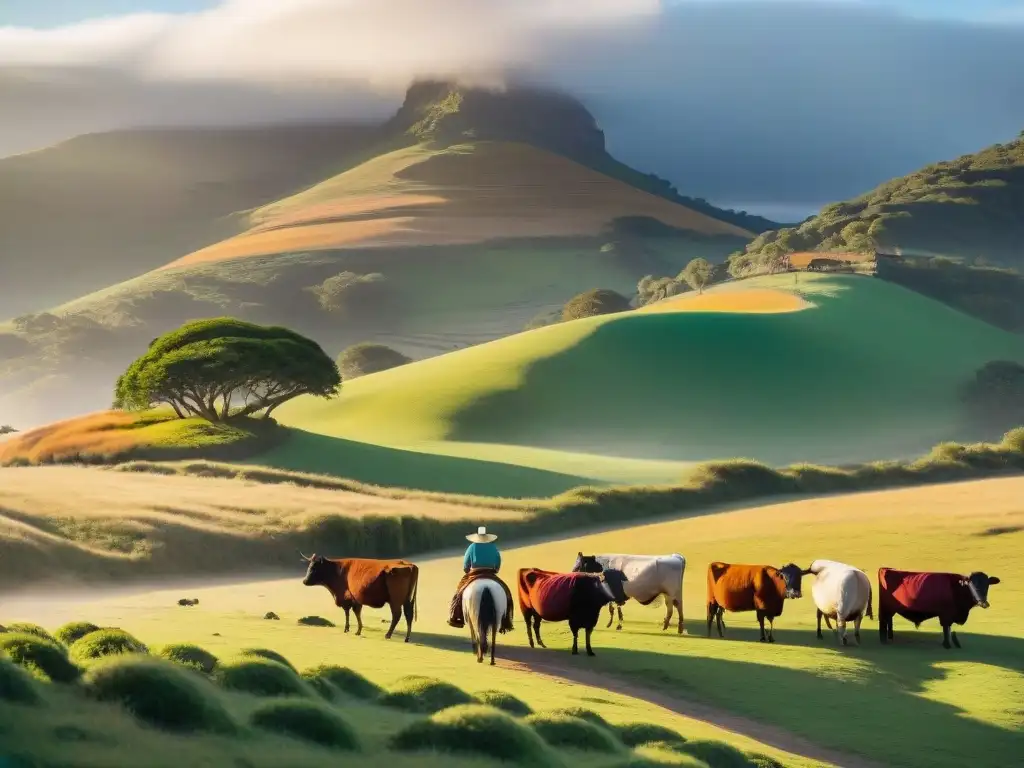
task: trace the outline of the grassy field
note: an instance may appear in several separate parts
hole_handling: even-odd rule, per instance
[[[469,692],[493,687],[513,692],[536,709],[582,705],[613,721],[640,720],[669,725],[689,737],[724,738],[746,749],[772,750],[674,714],[641,700],[665,696],[676,712],[690,710],[742,734],[751,721],[856,758],[838,764],[947,768],[1012,765],[1022,745],[1024,676],[1022,564],[1019,555],[1024,529],[1024,479],[1012,478],[776,504],[504,549],[504,573],[529,565],[565,571],[578,552],[684,553],[688,561],[684,598],[688,634],[661,633],[662,606],[627,605],[622,633],[600,627],[595,636],[596,659],[568,656],[569,634],[561,624],[544,629],[549,650],[528,651],[520,618],[513,634],[499,639],[498,669],[476,666],[464,636],[444,624],[448,600],[461,569],[455,559],[421,561],[419,617],[410,646],[395,641],[384,647],[378,611],[367,611],[365,638],[356,638],[337,629],[296,626],[299,616],[318,615],[338,621],[340,617],[324,590],[303,588],[298,557],[293,578],[233,585],[166,586],[154,592],[101,595],[66,591],[57,600],[38,594],[6,599],[2,622],[31,621],[52,628],[73,618],[126,629],[147,643],[194,642],[225,659],[245,647],[273,648],[301,667],[321,663],[343,664],[384,686],[405,674],[424,674],[455,681]],[[818,557],[839,558],[873,573],[880,566],[965,571],[980,569],[1003,579],[991,590],[989,611],[976,609],[960,634],[963,650],[943,651],[934,621],[915,631],[910,623],[896,620],[896,646],[880,646],[875,622],[865,622],[862,647],[840,648],[830,635],[818,642],[813,633],[814,612],[810,597],[791,603],[777,623],[777,643],[758,644],[753,615],[727,615],[727,639],[704,639],[704,568],[712,558],[735,562],[804,563]],[[176,604],[179,597],[200,598],[198,606],[183,608]],[[774,752],[787,765],[809,764]],[[268,610],[280,614],[280,622],[262,620]]]
[[[688,463],[738,454],[775,464],[805,461],[836,463],[907,456],[965,433],[956,389],[985,361],[1004,358],[1024,360],[1024,341],[901,288],[871,278],[806,276],[797,284],[785,275],[748,280],[672,303],[678,311],[610,315],[543,328],[358,379],[345,385],[340,398],[327,402],[299,399],[276,412],[282,423],[324,436],[442,455],[486,459],[603,481],[667,481],[683,472]],[[312,454],[304,437],[258,458],[258,462],[300,470]],[[399,465],[381,471],[390,485],[415,484]],[[316,458],[316,471],[330,471],[331,455],[324,443]],[[338,444],[340,465],[352,443]]]

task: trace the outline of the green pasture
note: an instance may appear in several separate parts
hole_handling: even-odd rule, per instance
[[[741,455],[778,465],[799,462],[840,463],[914,455],[941,441],[967,436],[957,396],[958,387],[985,361],[1008,358],[1024,360],[1024,340],[897,286],[859,276],[826,277],[807,275],[796,285],[789,275],[750,279],[744,287],[799,291],[814,307],[790,313],[691,312],[611,315],[546,327],[347,382],[337,400],[298,399],[275,412],[282,424],[338,440],[333,450],[326,440],[316,449],[316,470],[355,476],[346,465],[356,443],[514,465],[600,483],[671,482],[692,462]],[[259,458],[258,462],[293,469],[306,468],[311,437],[304,435]],[[421,481],[402,458],[377,469],[368,464],[357,469],[392,484],[415,487]],[[446,490],[487,491],[488,475],[466,466],[467,486],[454,474]],[[544,493],[549,485],[540,481],[519,493]]]

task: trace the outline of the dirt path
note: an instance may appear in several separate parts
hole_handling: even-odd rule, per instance
[[[882,768],[882,766],[867,759],[818,746],[801,737],[781,729],[701,703],[681,698],[628,682],[620,678],[569,666],[545,655],[543,659],[532,649],[506,646],[502,650],[503,659],[498,659],[498,666],[601,689],[649,702],[675,713],[752,739],[769,746],[797,755],[844,768]]]

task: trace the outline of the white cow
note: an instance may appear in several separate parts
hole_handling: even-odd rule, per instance
[[[809,569],[815,576],[812,593],[817,609],[817,637],[822,639],[821,622],[823,616],[828,629],[832,629],[829,619],[836,619],[837,626],[834,632],[843,645],[847,645],[846,623],[854,620],[856,643],[860,645],[860,626],[864,616],[873,619],[872,606],[872,587],[870,579],[864,572],[852,566],[839,562],[821,559],[813,561]]]
[[[683,597],[682,586],[686,563],[685,558],[680,554],[654,556],[621,554],[602,554],[586,556],[579,552],[573,571],[578,572],[598,573],[606,569],[616,569],[622,571],[627,579],[623,586],[627,596],[645,605],[651,604],[659,595],[664,595],[667,611],[662,630],[668,629],[674,606],[678,614],[678,633],[682,634],[684,630]],[[610,618],[607,626],[611,626],[617,608],[618,620],[617,630],[621,630],[623,618],[621,606],[609,603]]]

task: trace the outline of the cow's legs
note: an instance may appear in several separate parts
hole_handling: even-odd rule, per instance
[[[769,625],[769,643],[775,643],[774,636],[774,617],[768,617]]]
[[[402,609],[401,604],[390,604],[390,607],[392,615],[390,626],[385,635],[385,639],[390,639],[402,615]]]
[[[411,629],[413,620],[414,610],[413,601],[410,599],[403,604],[403,612],[407,626],[407,630],[404,642],[409,642],[411,634]]]
[[[823,639],[823,636],[821,626],[823,614],[819,608],[816,612],[817,629],[816,632],[817,639]]]
[[[957,648],[961,648],[962,647],[958,639],[957,635],[955,631],[951,630],[950,634],[953,645]]]
[[[724,639],[724,607],[719,605],[717,608],[717,614],[716,618],[717,624],[717,630],[720,637]]]
[[[528,637],[529,644],[531,648],[535,648],[532,626],[532,620],[533,616],[532,611],[526,609],[522,609],[524,624],[525,624]]]
[[[593,627],[585,627],[585,642],[587,655],[592,657],[596,655],[593,650],[591,646],[591,638]]]
[[[765,615],[763,611],[757,609],[756,614],[760,629],[760,642],[767,642],[767,638],[765,628]]]
[[[540,615],[535,613],[534,616],[534,632],[538,645],[543,648],[546,648],[546,646],[542,640],[540,630],[541,623],[541,619]]]
[[[879,636],[881,644],[887,644],[892,639],[892,635],[888,630],[888,623],[891,619],[886,612],[880,609],[878,617],[879,627]]]
[[[350,616],[351,606],[343,606],[345,617],[344,633],[348,633],[350,630]]]
[[[724,608],[716,603],[709,603],[707,617],[707,636],[711,637],[711,628],[714,621],[717,625],[717,630],[720,637],[724,637],[724,627],[723,618]]]
[[[664,596],[664,600],[666,608],[666,616],[663,625],[663,631],[667,630],[671,622],[673,610],[673,601],[667,593]]]
[[[684,634],[684,620],[682,602],[681,598],[677,600],[674,599],[673,602],[676,608],[678,615],[678,634]]]
[[[612,604],[617,612],[618,616],[618,623],[615,630],[620,631],[622,628],[623,617],[622,613],[621,606],[619,606]]]
[[[864,617],[863,612],[854,617],[854,634],[855,640],[857,645],[860,646],[861,642],[860,628]]]
[[[894,640],[893,621],[894,616],[891,613],[888,617],[887,626],[887,636],[890,641]]]
[[[608,607],[609,609],[609,618],[608,623],[605,628],[611,627],[615,617],[615,607],[616,607],[614,603],[609,603]]]
[[[841,613],[837,613],[837,629],[836,633],[839,640],[844,647],[848,644],[847,635],[846,620]]]
[[[951,648],[950,637],[950,625],[946,624],[942,624],[943,640],[943,646],[946,650]]]
[[[360,636],[362,632],[363,628],[363,623],[361,619],[361,615],[362,605],[355,602],[352,606],[352,610],[356,618],[357,624],[357,630],[355,634],[356,636]]]
[[[579,627],[575,625],[569,625],[573,636],[572,655],[578,655],[578,635]]]

